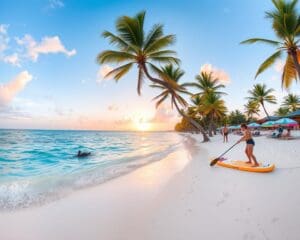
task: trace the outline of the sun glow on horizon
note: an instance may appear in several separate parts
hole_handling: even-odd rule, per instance
[[[133,126],[133,127],[135,130],[140,131],[149,131],[153,130],[153,123],[151,121],[151,113],[147,112],[137,112],[137,114],[136,112],[132,118]]]
[[[152,124],[149,122],[140,122],[136,124],[136,127],[138,131],[148,131],[152,130]]]

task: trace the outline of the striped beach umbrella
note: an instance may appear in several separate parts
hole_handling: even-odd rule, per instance
[[[267,128],[270,127],[274,127],[276,125],[274,121],[268,121],[264,123],[260,126],[263,127]]]
[[[247,126],[251,128],[257,128],[261,127],[261,125],[257,123],[254,122],[247,125]]]
[[[276,125],[288,126],[290,127],[297,126],[298,124],[295,120],[288,118],[282,118],[276,121],[275,122]]]

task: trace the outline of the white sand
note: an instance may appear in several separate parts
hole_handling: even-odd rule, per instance
[[[283,141],[261,137],[255,138],[256,144],[255,150],[258,160],[266,162],[274,162],[278,168],[273,173],[265,174],[250,173],[217,167],[212,168],[208,166],[209,160],[228,148],[238,137],[230,135],[230,143],[223,144],[220,136],[214,137],[212,143],[192,145],[192,139],[187,139],[187,150],[171,154],[166,159],[143,167],[129,174],[95,187],[79,191],[63,199],[44,206],[7,213],[0,213],[0,240],[45,240],[49,239],[92,240],[133,240],[150,239],[173,240],[177,239],[188,240],[198,239],[209,240],[229,239],[233,240],[268,239],[272,240],[299,239],[300,231],[300,140],[291,140]],[[227,158],[246,160],[243,154],[244,142],[228,153]]]

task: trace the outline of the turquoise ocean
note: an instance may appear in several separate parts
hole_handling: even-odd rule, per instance
[[[95,131],[71,131],[49,130],[0,130],[0,210],[10,210],[28,207],[35,205],[40,205],[61,198],[77,190],[87,187],[99,184],[103,182],[129,172],[137,168],[149,163],[160,160],[181,146],[182,137],[174,132],[117,132]],[[83,158],[76,157],[77,150],[92,152],[91,156]]]

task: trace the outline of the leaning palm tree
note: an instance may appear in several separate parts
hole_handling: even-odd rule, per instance
[[[205,116],[208,116],[209,120],[209,135],[212,136],[212,131],[215,125],[216,121],[222,119],[225,115],[227,111],[224,100],[221,99],[220,95],[217,94],[213,92],[208,92],[210,93],[204,94],[201,98],[201,102],[198,108],[201,113]]]
[[[169,64],[173,63],[177,64],[181,61],[175,57],[176,52],[168,49],[167,48],[175,42],[175,35],[164,35],[163,30],[163,26],[159,24],[154,25],[148,34],[145,34],[144,26],[145,12],[140,12],[135,17],[123,16],[118,19],[116,23],[116,34],[105,30],[102,35],[110,41],[110,43],[116,46],[117,50],[107,50],[98,54],[97,61],[100,64],[108,63],[117,65],[114,69],[107,73],[105,77],[111,77],[117,81],[123,77],[135,66],[137,66],[138,73],[137,82],[137,91],[140,96],[141,92],[142,84],[145,76],[153,83],[161,86],[168,90],[174,97],[176,93],[174,82],[163,79],[159,79],[150,74],[149,66],[152,69],[156,70],[159,68],[154,64]],[[205,134],[203,128],[195,121],[189,119],[192,124]],[[207,142],[207,136],[203,138]]]
[[[183,86],[178,83],[180,79],[184,73],[180,68],[174,68],[173,65],[168,65],[159,69],[155,67],[153,70],[159,75],[161,79],[168,83],[169,86],[173,86],[171,88],[164,85],[158,84],[153,84],[149,86],[159,89],[162,92],[157,96],[152,99],[157,101],[156,107],[163,103],[166,99],[171,98],[171,107],[175,106],[176,109],[181,116],[186,119],[194,126],[199,129],[203,136],[203,142],[209,141],[209,139],[201,125],[191,117],[186,114],[180,107],[186,107],[189,105],[184,98],[179,94],[190,94]]]
[[[291,112],[293,112],[300,108],[300,97],[298,95],[294,94],[288,94],[285,98],[284,96],[284,100],[282,104],[282,107],[286,108]]]
[[[277,40],[272,40],[260,38],[254,38],[243,41],[242,44],[246,43],[250,44],[258,42],[265,43],[276,47],[276,52],[269,57],[262,63],[257,71],[255,78],[265,70],[273,65],[277,59],[281,58],[286,52],[287,54],[283,70],[282,79],[282,87],[288,88],[291,84],[293,80],[297,79],[297,74],[300,79],[300,66],[298,61],[299,55],[299,50],[298,46],[300,33],[300,16],[297,11],[296,6],[298,0],[287,1],[285,0],[272,0],[275,8],[273,11],[266,12],[266,17],[271,19],[273,29],[277,37]]]
[[[275,115],[280,117],[284,117],[285,116],[289,113],[289,109],[288,108],[280,107],[276,110],[278,111],[275,111]]]
[[[213,78],[213,73],[211,72],[209,73],[205,72],[201,72],[200,74],[196,76],[196,82],[184,83],[183,86],[186,87],[192,87],[196,88],[199,92],[198,92],[192,96],[197,96],[197,95],[201,96],[205,94],[207,94],[213,92],[220,95],[224,95],[225,93],[219,90],[225,87],[225,85],[219,83],[219,79],[215,78]]]
[[[258,115],[260,110],[259,109],[259,104],[257,102],[253,101],[251,101],[249,100],[244,106],[245,110],[245,114],[246,114],[248,119],[253,119],[254,114],[255,115]]]
[[[107,50],[98,54],[97,58],[98,64],[115,64],[116,66],[113,70],[107,73],[105,77],[111,77],[117,81],[123,77],[136,65],[138,71],[137,84],[137,91],[140,96],[142,84],[145,76],[150,80],[155,83],[167,86],[165,82],[152,76],[149,71],[149,66],[155,66],[156,63],[160,64],[171,63],[179,64],[179,59],[175,57],[176,52],[168,49],[167,48],[175,42],[175,35],[164,35],[163,29],[163,25],[158,24],[154,25],[150,31],[146,34],[144,28],[145,12],[140,12],[135,17],[123,16],[118,19],[116,23],[116,34],[105,30],[102,34],[103,37],[108,39],[110,43],[116,47],[116,50]]]
[[[265,103],[277,104],[276,103],[276,99],[274,95],[272,95],[272,92],[275,90],[271,88],[269,89],[266,88],[268,87],[264,84],[255,84],[253,87],[253,89],[248,91],[248,92],[250,95],[250,96],[246,98],[251,101],[261,105],[267,117],[269,118],[269,115],[267,111],[266,112]]]

